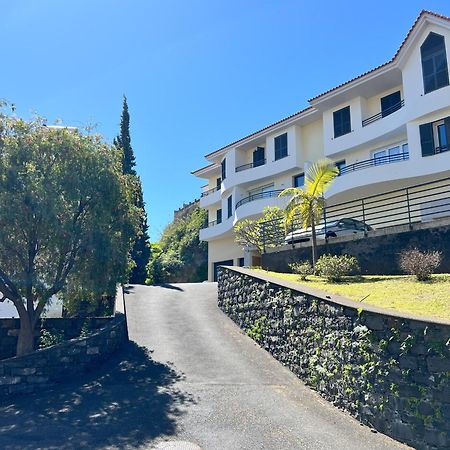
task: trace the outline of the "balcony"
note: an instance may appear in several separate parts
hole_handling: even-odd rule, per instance
[[[390,107],[385,109],[378,113],[368,118],[367,118],[362,121],[362,126],[364,127],[368,125],[397,111],[403,107],[404,107],[404,100],[400,100],[402,101],[396,104],[395,104]]]
[[[200,198],[200,207],[202,208],[206,208],[220,202],[221,198],[221,190],[220,186],[219,186],[208,189],[202,192]]]
[[[266,159],[262,159],[262,160],[255,161],[252,163],[247,164],[239,166],[236,167],[235,170],[236,173],[246,170],[256,167],[258,167],[266,164]]]
[[[359,170],[371,167],[376,166],[407,160],[409,159],[409,151],[401,153],[374,158],[362,161],[342,167],[339,172],[339,177],[349,173]]]
[[[283,191],[281,190],[273,190],[271,191],[263,192],[251,195],[242,199],[236,203],[236,209],[245,204],[256,200],[273,197],[278,197],[278,195]]]
[[[205,197],[212,194],[216,192],[220,189],[219,187],[215,187],[213,188],[208,190],[201,193],[201,198]]]
[[[223,222],[221,220],[219,221],[215,220],[210,222],[208,222],[204,227],[203,225],[202,229],[209,228],[213,227]]]

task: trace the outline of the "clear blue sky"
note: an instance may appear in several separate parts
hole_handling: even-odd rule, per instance
[[[0,0],[0,40],[2,44],[0,78],[0,98],[16,103],[19,116],[28,116],[33,110],[53,121],[60,117],[68,126],[96,122],[100,131],[110,142],[118,132],[123,92],[127,95],[130,109],[132,143],[137,161],[137,171],[142,178],[152,240],[156,240],[164,226],[172,219],[173,210],[199,196],[201,181],[190,175],[191,171],[204,165],[203,155],[307,106],[306,100],[391,58],[422,8],[450,15],[449,0],[407,1],[378,0],[374,2],[353,1],[283,0],[86,0]]]

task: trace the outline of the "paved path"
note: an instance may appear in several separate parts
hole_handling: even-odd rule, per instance
[[[312,449],[400,449],[406,447],[380,434],[375,434],[344,413],[333,407],[301,382],[291,373],[240,331],[238,327],[217,308],[216,285],[212,283],[197,284],[179,284],[162,287],[135,286],[130,289],[126,299],[130,338],[140,345],[152,350],[152,358],[159,363],[170,366],[178,376],[171,388],[177,393],[172,406],[177,411],[169,411],[168,415],[173,419],[173,434],[165,437],[169,441],[185,441],[185,447],[160,443],[156,448],[198,448],[216,450],[263,449],[267,450]],[[154,439],[154,444],[163,441],[161,437]],[[198,446],[187,446],[188,441]]]
[[[216,307],[216,284],[180,284],[166,287],[131,286],[126,297],[131,342],[101,367],[79,378],[34,395],[0,401],[0,450],[24,450],[47,449],[63,450],[84,449],[235,450],[343,449],[347,450],[398,449],[407,448],[380,434],[375,434],[332,406],[306,387],[292,374],[246,336]]]

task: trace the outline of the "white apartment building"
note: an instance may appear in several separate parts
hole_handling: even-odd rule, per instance
[[[336,203],[450,176],[450,96],[449,73],[450,49],[450,18],[428,11],[422,11],[392,59],[384,64],[309,100],[309,107],[206,155],[208,165],[191,173],[206,180],[199,206],[208,210],[209,226],[200,232],[200,239],[209,242],[209,281],[214,279],[216,266],[222,264],[244,265],[244,251],[234,240],[233,225],[243,218],[257,218],[266,206],[283,206],[286,199],[276,197],[280,191],[291,186],[302,186],[304,174],[310,164],[324,157],[331,159],[343,170],[327,193],[327,203]]]

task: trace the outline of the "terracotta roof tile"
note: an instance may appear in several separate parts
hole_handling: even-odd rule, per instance
[[[342,87],[351,83],[392,63],[396,60],[400,52],[409,38],[415,27],[420,19],[425,15],[431,15],[438,18],[450,21],[450,17],[446,16],[430,11],[426,10],[422,10],[419,15],[416,19],[393,57],[388,61],[347,81],[320,94],[308,100],[310,102],[311,102],[323,96],[339,89]]]
[[[314,108],[310,106],[301,110],[286,117],[263,128],[235,141],[220,148],[210,153],[205,156],[206,158],[212,156],[217,153],[225,149],[238,143],[254,136],[261,132],[266,130],[270,128],[302,114]]]
[[[427,10],[422,10],[417,18],[414,22],[395,54],[390,60],[368,71],[322,93],[308,100],[310,102],[311,102],[346,85],[351,83],[392,63],[396,60],[398,56],[421,17],[427,14],[450,22],[450,17],[446,16]],[[231,146],[233,146],[270,128],[302,114],[314,108],[312,105],[306,108],[282,119],[244,137],[222,147],[204,156],[207,158],[212,156]]]

